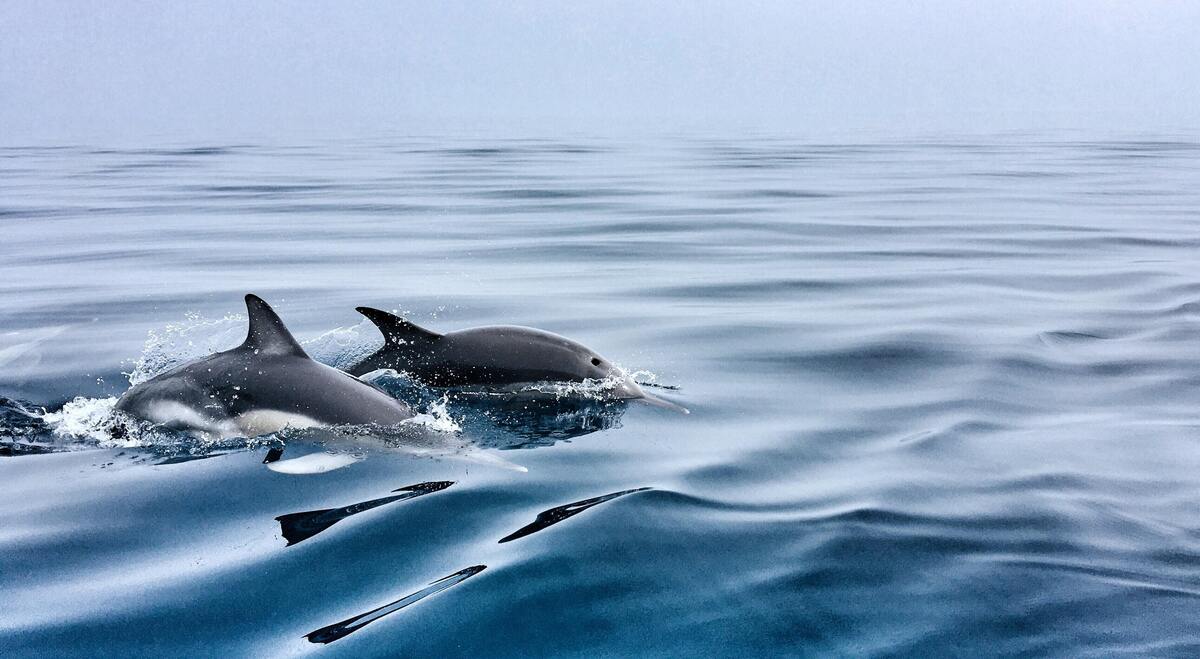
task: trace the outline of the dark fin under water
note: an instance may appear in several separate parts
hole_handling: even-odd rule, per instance
[[[372,610],[308,633],[306,637],[310,642],[327,644],[340,639],[383,617],[417,602],[431,595],[438,593],[458,584],[486,569],[486,565],[476,565],[458,571],[435,581],[424,588],[395,601]]]
[[[378,327],[385,339],[386,346],[390,347],[415,344],[427,343],[440,339],[443,335],[426,329],[412,323],[403,318],[382,310],[361,306],[355,309]]]
[[[608,494],[556,507],[539,513],[533,522],[521,528],[498,541],[500,543],[504,543],[530,535],[580,513],[594,506],[628,494],[650,490],[650,487],[641,487]]]
[[[269,464],[278,461],[283,455],[284,449],[280,447],[271,447],[268,451],[261,464]]]
[[[309,357],[271,307],[261,298],[253,294],[246,294],[245,299],[247,310],[249,327],[247,337],[239,349],[249,350],[268,355],[292,355]]]
[[[402,494],[370,500],[339,508],[318,510],[281,515],[275,518],[280,524],[282,537],[287,541],[288,547],[310,538],[324,531],[342,519],[389,503],[413,498],[445,489],[453,485],[453,481],[436,481],[416,484],[394,490]]]

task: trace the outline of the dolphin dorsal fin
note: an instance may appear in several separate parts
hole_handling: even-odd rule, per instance
[[[440,339],[442,335],[416,325],[403,318],[388,312],[368,307],[356,307],[356,310],[377,326],[383,335],[387,346],[396,346],[430,342]]]
[[[266,302],[254,294],[247,294],[245,298],[249,320],[249,327],[247,337],[240,348],[275,355],[294,355],[307,357],[308,355],[287,329],[280,318]]]

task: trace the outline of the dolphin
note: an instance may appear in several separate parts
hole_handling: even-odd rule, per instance
[[[498,387],[541,382],[558,382],[609,381],[616,384],[604,392],[608,398],[619,400],[636,399],[687,413],[686,409],[648,394],[626,373],[588,347],[565,337],[543,330],[519,326],[487,326],[464,329],[441,334],[421,327],[386,311],[360,306],[355,309],[378,327],[385,339],[384,346],[348,369],[351,374],[360,375],[383,369],[402,371],[429,385],[440,387],[484,386]]]
[[[249,320],[248,336],[240,346],[181,366],[132,387],[117,401],[116,410],[170,428],[218,438],[257,436],[291,428],[370,424],[392,426],[415,416],[410,407],[375,386],[311,359],[267,303],[250,293],[245,298]]]

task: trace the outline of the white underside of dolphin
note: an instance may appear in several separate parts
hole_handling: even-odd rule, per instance
[[[234,437],[253,437],[275,433],[290,429],[296,430],[321,427],[322,423],[316,419],[301,414],[279,410],[265,409],[250,410],[231,417],[217,418],[204,414],[190,406],[176,401],[162,400],[153,402],[146,407],[145,419],[159,425],[185,428],[189,431],[209,439],[224,439]]]
[[[309,454],[296,458],[272,462],[267,465],[270,470],[275,472],[294,475],[318,474],[342,468],[357,462],[362,458],[347,454],[333,454],[321,452]]]

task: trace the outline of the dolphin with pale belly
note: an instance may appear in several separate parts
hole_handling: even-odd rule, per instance
[[[251,293],[245,297],[249,322],[248,336],[240,346],[176,368],[130,388],[117,402],[116,410],[169,428],[214,437],[250,437],[276,432],[283,429],[366,424],[393,426],[415,416],[408,406],[373,385],[311,359],[267,303]]]

